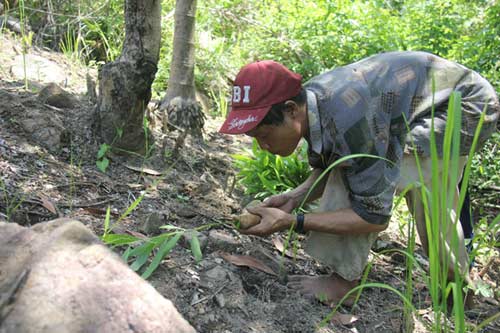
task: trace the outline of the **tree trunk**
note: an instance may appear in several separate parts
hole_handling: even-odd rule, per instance
[[[156,74],[160,48],[161,36],[161,0],[125,0],[125,39],[121,55],[114,61],[103,66],[99,74],[99,97],[97,109],[99,124],[98,130],[103,141],[119,149],[137,152],[145,152],[145,136],[149,134],[144,132],[143,125],[144,112],[151,97],[151,85]]]
[[[177,141],[175,152],[183,142],[187,132],[200,136],[204,123],[204,116],[201,106],[195,99],[194,72],[194,56],[195,46],[194,41],[196,6],[197,0],[177,0],[175,11],[175,25],[174,34],[173,53],[170,70],[170,76],[166,95],[161,104],[161,109],[167,112],[169,122],[183,129]]]

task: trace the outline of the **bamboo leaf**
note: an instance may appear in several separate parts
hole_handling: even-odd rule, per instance
[[[116,223],[120,222],[123,219],[131,213],[139,204],[143,199],[146,193],[147,192],[143,192],[127,209],[119,218]]]
[[[106,212],[106,214],[104,224],[104,233],[103,238],[107,235],[109,231],[110,219],[110,206],[108,205]]]
[[[190,240],[191,250],[196,262],[197,262],[201,261],[202,257],[202,254],[200,244],[198,237],[194,234],[193,234]]]
[[[160,264],[162,260],[172,249],[177,243],[183,232],[179,232],[169,239],[165,239],[157,253],[152,261],[148,267],[141,276],[145,279],[149,278],[149,277],[157,268]]]
[[[104,242],[109,245],[116,246],[124,245],[133,243],[139,240],[141,240],[140,239],[134,236],[125,234],[104,234],[102,238],[103,242]]]
[[[130,251],[129,256],[131,257],[136,256],[136,260],[134,261],[130,267],[132,270],[136,271],[140,269],[146,262],[150,254],[153,250],[155,246],[155,244],[151,242],[148,242]]]

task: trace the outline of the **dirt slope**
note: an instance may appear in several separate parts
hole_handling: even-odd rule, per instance
[[[239,212],[243,199],[237,186],[233,186],[235,172],[228,156],[249,143],[246,139],[220,135],[216,132],[222,120],[209,118],[204,142],[188,140],[178,159],[168,155],[177,135],[175,131],[164,135],[159,132],[158,114],[151,113],[152,131],[157,141],[151,158],[135,160],[114,156],[106,173],[99,172],[95,164],[99,144],[93,134],[94,106],[86,93],[85,73],[95,77],[95,71],[72,65],[63,55],[32,49],[29,54],[51,60],[65,74],[59,84],[78,101],[70,107],[55,107],[39,97],[38,92],[51,78],[42,77],[42,83],[32,76],[31,89],[25,91],[22,80],[13,76],[12,67],[22,54],[13,36],[0,35],[0,186],[0,218],[28,225],[62,216],[76,218],[91,227],[97,235],[102,234],[106,207],[110,205],[114,221],[147,189],[147,193],[138,207],[116,227],[115,232],[149,235],[159,231],[158,226],[167,224],[188,229],[214,224],[200,233],[204,259],[196,264],[187,244],[177,246],[150,279],[151,284],[161,293],[172,301],[189,322],[200,332],[403,332],[403,303],[395,294],[383,289],[366,289],[355,308],[341,308],[342,313],[353,312],[354,324],[331,323],[323,327],[317,326],[331,311],[330,307],[302,298],[286,285],[286,275],[291,274],[325,274],[329,270],[300,251],[296,260],[280,254],[275,245],[285,236],[265,239],[240,235],[230,224],[231,215]],[[379,256],[374,252],[374,265],[368,276],[369,281],[382,282],[402,291],[405,283],[404,257],[394,252]],[[415,274],[414,304],[419,310],[419,317],[415,319],[414,332],[424,332],[432,317],[427,288],[420,282],[421,273]],[[480,299],[479,305],[467,314],[469,323],[477,323],[498,312],[498,299]],[[223,258],[226,254],[253,256],[273,270],[277,275],[231,264]],[[388,248],[404,248],[404,238],[393,220],[392,228],[381,236],[377,250]],[[498,284],[500,259],[496,258],[483,277],[489,282]],[[144,166],[161,173],[139,172],[133,170]],[[484,331],[500,330],[499,322],[489,325]],[[163,142],[167,150],[162,152]],[[115,248],[120,253],[124,248]],[[417,253],[424,258],[419,248]]]

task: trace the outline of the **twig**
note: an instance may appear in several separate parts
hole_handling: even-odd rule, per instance
[[[497,205],[486,203],[481,204],[485,207],[497,209],[500,209],[500,205]]]
[[[193,306],[200,303],[210,299],[217,295],[220,291],[227,286],[228,282],[227,282],[218,289],[212,294],[208,296],[202,298],[196,301],[191,303],[191,306]]]
[[[57,188],[70,187],[79,185],[84,186],[88,185],[91,186],[98,186],[98,184],[91,182],[72,182],[74,183],[61,184],[54,187]]]
[[[491,185],[484,188],[485,189],[490,189],[496,191],[500,191],[500,186]]]
[[[63,207],[82,208],[98,206],[111,202],[115,201],[119,199],[119,197],[113,197],[115,198],[110,198],[105,200],[93,203],[81,204],[77,204],[63,203],[57,204],[61,207]]]
[[[483,277],[487,272],[494,261],[494,257],[493,257],[489,259],[489,260],[484,266],[479,273],[478,272],[479,277],[483,278]]]

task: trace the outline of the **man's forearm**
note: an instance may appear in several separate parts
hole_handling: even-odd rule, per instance
[[[303,183],[293,190],[287,193],[293,197],[297,204],[297,206],[301,204],[308,192],[315,182],[319,177],[324,170],[315,168],[312,171],[310,175]],[[322,195],[326,182],[326,177],[324,177],[311,192],[307,199],[307,203],[313,201],[317,199]]]
[[[370,223],[366,221],[357,214],[350,208],[345,208],[333,212],[309,213],[305,215],[304,224],[304,231],[315,231],[336,234],[358,234],[374,232],[379,232],[385,230],[388,224],[381,225]]]

